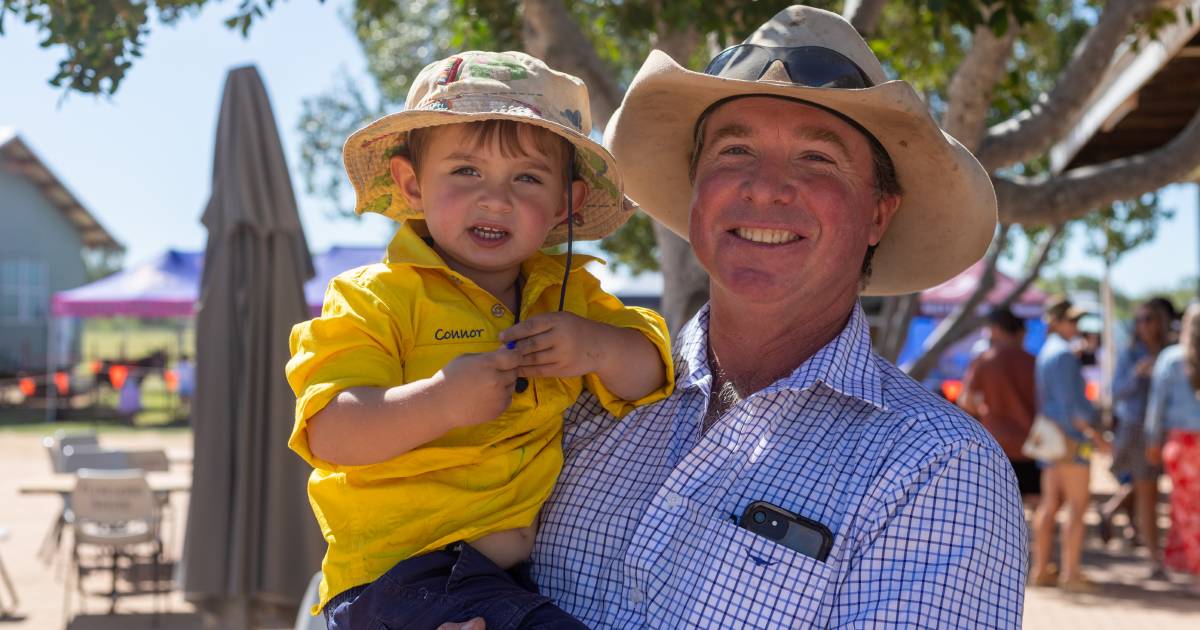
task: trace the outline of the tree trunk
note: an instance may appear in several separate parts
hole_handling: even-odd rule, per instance
[[[582,79],[588,87],[593,126],[600,129],[604,128],[609,118],[619,105],[622,97],[622,91],[616,83],[616,74],[599,57],[594,46],[588,40],[572,18],[561,0],[525,0],[523,4],[523,27],[522,38],[525,50],[530,54],[543,60],[551,67],[574,75]]]
[[[883,11],[886,0],[846,0],[843,11],[843,16],[851,23],[864,39],[868,39],[873,35]]]
[[[912,319],[919,310],[919,293],[905,295],[884,297],[881,311],[880,320],[874,339],[875,350],[884,358],[893,363],[897,360],[906,342],[908,330]]]
[[[708,275],[696,259],[689,243],[657,222],[653,222],[653,226],[658,246],[664,286],[660,310],[667,322],[673,335],[708,301],[709,295]]]
[[[673,335],[709,300],[709,277],[696,259],[689,243],[655,221],[653,225],[664,283],[661,311]],[[665,52],[686,68],[690,58],[702,41],[700,34],[693,28],[675,29],[659,26],[659,34],[654,43],[657,48]]]

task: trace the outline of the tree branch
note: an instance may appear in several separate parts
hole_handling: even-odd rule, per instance
[[[999,225],[997,235],[986,254],[984,269],[976,286],[970,296],[956,307],[947,317],[943,319],[923,343],[921,356],[908,370],[909,375],[918,381],[924,379],[936,365],[944,351],[950,346],[977,328],[982,319],[977,313],[979,305],[984,302],[995,285],[997,263],[1005,248],[1011,228],[1009,225]]]
[[[1065,224],[1056,224],[1040,244],[1033,258],[1033,262],[1028,266],[1022,279],[1008,295],[1004,297],[999,306],[1003,308],[1010,308],[1032,285],[1035,280],[1039,277],[1041,268],[1046,262],[1054,244],[1065,231]]]
[[[887,0],[846,0],[842,15],[845,19],[849,21],[864,39],[868,39],[873,35]]]
[[[594,47],[571,17],[561,0],[524,0],[523,7],[524,26],[523,37],[525,51],[543,60],[552,67],[580,77],[588,87],[593,126],[603,128],[621,101],[622,93],[615,80],[615,74],[598,56]]]
[[[1016,23],[1010,20],[1010,26],[1003,37],[997,37],[985,23],[975,29],[971,49],[952,77],[947,92],[948,106],[943,118],[943,128],[972,151],[978,149],[985,133],[987,115],[995,86],[1005,72],[1007,62],[1011,56],[1018,29]]]
[[[1024,161],[1043,153],[1063,136],[1077,120],[1112,60],[1114,52],[1137,20],[1144,17],[1155,7],[1176,5],[1181,0],[1110,0],[1094,27],[1078,45],[1072,58],[1049,93],[1041,95],[1031,108],[991,128],[977,155],[984,167],[990,171]]]
[[[1194,178],[1200,165],[1200,110],[1197,111],[1185,128],[1165,146],[1141,154],[1096,165],[1077,168],[1056,176],[1037,179],[992,177],[998,199],[1000,222],[1028,225],[1043,225],[1056,224],[1084,216],[1094,209],[1178,182]]]

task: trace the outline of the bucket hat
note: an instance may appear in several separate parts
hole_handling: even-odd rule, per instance
[[[400,222],[423,218],[421,213],[411,208],[390,175],[390,157],[406,154],[407,133],[413,129],[486,120],[511,120],[541,127],[565,138],[576,147],[575,171],[588,185],[588,196],[573,216],[575,240],[600,239],[612,233],[628,219],[635,207],[623,194],[623,184],[612,154],[587,135],[592,128],[587,90],[581,79],[549,68],[543,61],[524,53],[469,51],[429,64],[417,75],[406,98],[405,110],[385,116],[350,135],[343,148],[343,160],[356,195],[355,212],[377,212]],[[566,222],[551,230],[543,245],[550,246],[567,241]]]
[[[619,160],[626,175],[626,191],[645,212],[687,240],[692,190],[689,169],[698,121],[716,103],[743,96],[773,96],[797,100],[836,113],[872,136],[890,156],[905,195],[874,255],[873,272],[862,294],[887,295],[910,293],[938,285],[969,267],[985,253],[996,228],[997,204],[989,175],[967,149],[938,127],[918,93],[905,81],[888,80],[878,59],[849,22],[836,14],[806,6],[793,6],[783,10],[744,41],[743,50],[782,57],[783,64],[764,56],[763,73],[752,80],[689,71],[660,51],[652,51],[632,81],[622,103],[606,128],[605,143]],[[811,74],[811,80],[797,82],[796,75]]]

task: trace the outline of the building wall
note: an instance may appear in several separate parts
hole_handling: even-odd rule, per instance
[[[0,170],[0,257],[0,374],[22,369],[31,370],[44,368],[51,296],[56,292],[82,285],[86,282],[86,269],[82,255],[83,247],[79,234],[59,209],[43,196],[36,186],[20,175]],[[16,295],[20,305],[17,313],[12,312]]]

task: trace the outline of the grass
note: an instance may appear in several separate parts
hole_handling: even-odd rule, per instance
[[[171,431],[188,431],[187,412],[176,393],[169,391],[160,373],[150,373],[141,382],[141,401],[143,409],[130,420],[117,413],[118,393],[106,386],[75,397],[57,422],[46,422],[45,402],[37,398],[18,405],[5,405],[0,396],[0,432],[52,433],[59,429],[94,429],[102,431],[138,431],[148,429],[161,429]],[[181,353],[194,357],[195,330],[193,321],[114,317],[82,320],[80,331],[80,362],[74,366],[73,375],[85,381],[91,377],[90,364],[96,360],[133,361],[160,351],[166,353],[169,368],[178,360]]]
[[[135,359],[147,356],[157,351],[164,351],[172,362],[177,359],[181,348],[184,353],[194,357],[195,339],[194,322],[181,320],[142,320],[126,317],[83,320],[80,338],[80,353],[84,364],[94,360],[111,359]]]

